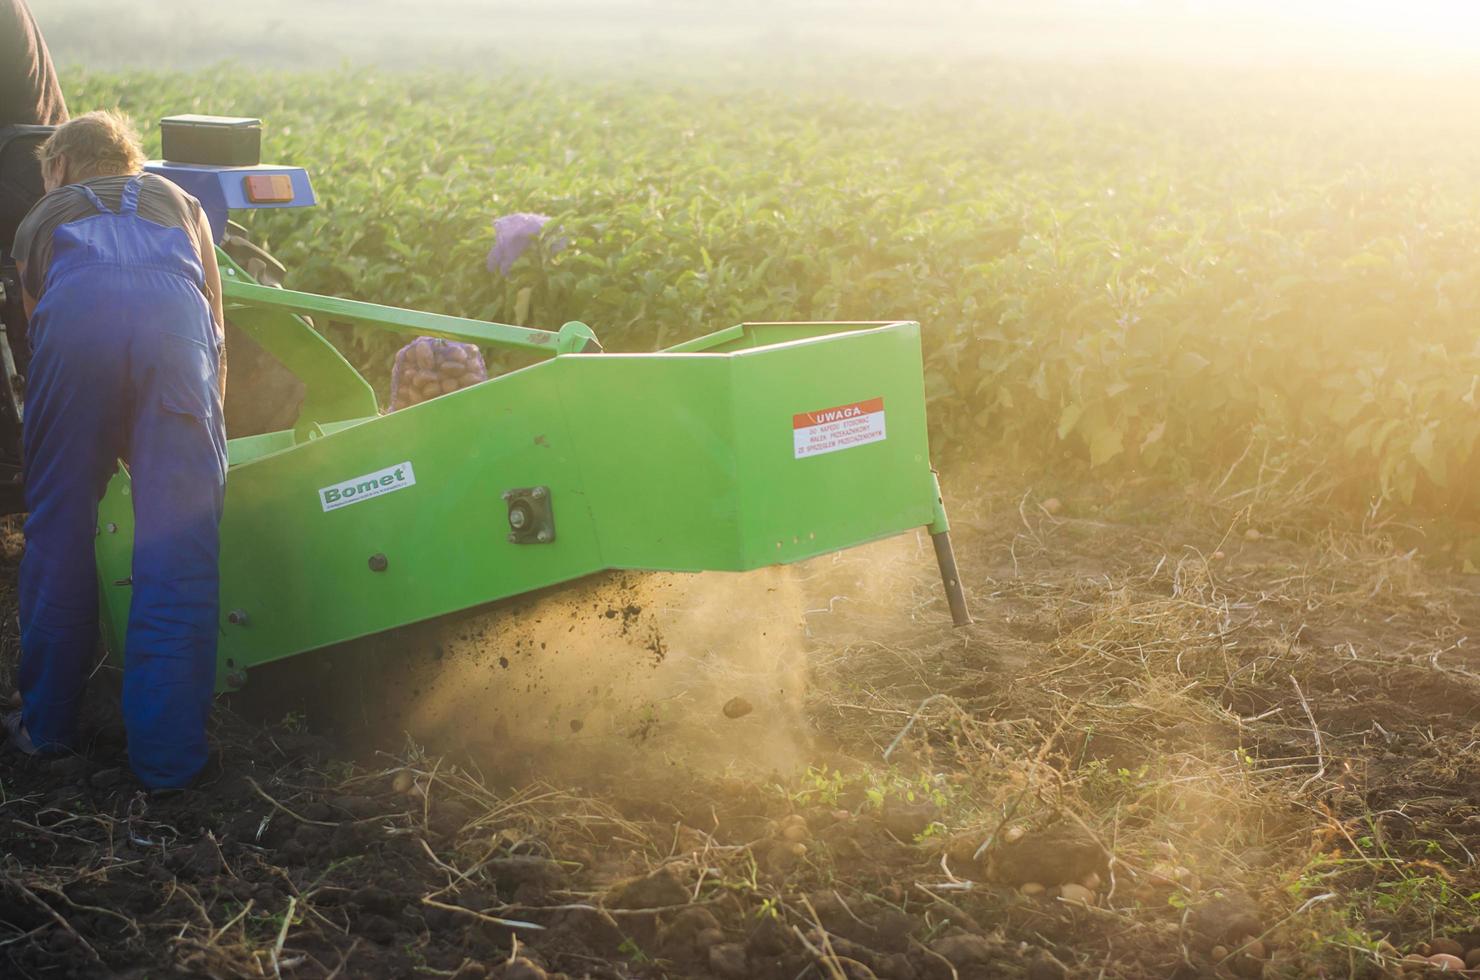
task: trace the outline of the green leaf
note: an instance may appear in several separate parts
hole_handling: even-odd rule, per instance
[[[1143,439],[1140,446],[1140,452],[1144,453],[1153,446],[1157,444],[1161,441],[1165,434],[1167,426],[1165,420],[1156,423]]]
[[[1107,462],[1123,452],[1123,433],[1117,428],[1106,424],[1094,432],[1090,439],[1091,465],[1097,467]]]
[[[1097,467],[1109,461],[1124,451],[1123,439],[1124,433],[1120,426],[1112,423],[1107,419],[1103,410],[1096,409],[1084,415],[1081,424],[1081,433],[1089,447],[1091,466]]]
[[[1031,377],[1029,383],[1030,388],[1042,400],[1048,400],[1049,394],[1045,364],[1040,362]]]
[[[1415,460],[1436,486],[1442,488],[1448,485],[1448,470],[1446,461],[1436,448],[1434,435],[1438,423],[1428,423],[1410,445],[1410,450]]]
[[[1064,439],[1073,432],[1083,412],[1083,406],[1077,403],[1070,403],[1063,408],[1059,419],[1057,433],[1060,440]]]
[[[1185,378],[1195,375],[1210,366],[1212,362],[1202,355],[1192,351],[1183,351],[1176,360],[1176,373],[1178,377]]]

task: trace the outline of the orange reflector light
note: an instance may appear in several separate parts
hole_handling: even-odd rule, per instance
[[[291,202],[294,197],[291,177],[286,174],[256,174],[244,176],[244,186],[247,198],[251,203],[282,203]]]

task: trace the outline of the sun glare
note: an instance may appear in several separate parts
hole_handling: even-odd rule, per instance
[[[1030,5],[1007,2],[985,3],[972,8],[974,43],[991,46],[991,37],[1012,36],[1012,50],[1046,56],[1151,56],[1165,60],[1216,63],[1356,64],[1371,67],[1467,67],[1480,60],[1480,4],[1439,0],[1400,3],[1381,0],[1308,0],[1292,3],[1275,0],[1051,0]]]

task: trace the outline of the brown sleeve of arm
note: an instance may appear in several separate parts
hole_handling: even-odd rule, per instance
[[[197,236],[204,275],[203,283],[220,344],[219,383],[224,398],[227,373],[227,355],[224,330],[224,309],[220,274],[210,225],[203,210],[197,210]]]
[[[55,125],[68,120],[67,110],[47,47],[26,5],[20,0],[0,0],[0,126],[11,124],[32,124]]]
[[[29,116],[34,110],[34,86],[28,67],[30,51],[27,40],[29,23],[17,0],[0,0],[0,126],[30,122]]]

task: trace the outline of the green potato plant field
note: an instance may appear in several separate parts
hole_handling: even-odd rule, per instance
[[[1138,78],[1087,69],[919,73],[885,65],[874,72],[781,71],[777,78],[653,82],[624,78],[386,76],[347,70],[322,73],[72,74],[66,84],[77,107],[120,104],[149,128],[160,115],[193,110],[264,117],[267,158],[310,168],[323,203],[317,210],[253,214],[253,228],[288,266],[296,288],[548,328],[581,318],[614,350],[649,350],[740,320],[910,318],[923,322],[936,453],[1079,462],[1101,470],[1215,476],[1237,464],[1245,480],[1295,459],[1353,503],[1471,512],[1480,419],[1480,196],[1471,99],[1439,81],[1265,78],[1251,72],[1192,79],[1167,68]],[[551,215],[545,240],[502,277],[484,268],[495,216],[521,210]],[[348,337],[357,360],[382,384],[393,350],[387,339]]]
[[[1439,70],[1193,62],[985,57],[946,51],[949,30],[912,5],[858,4],[919,32],[850,60],[834,3],[755,5],[786,28],[770,46],[725,48],[727,5],[590,3],[591,63],[557,50],[568,9],[515,12],[555,26],[521,36],[486,3],[302,5],[273,1],[247,18],[181,2],[127,8],[127,30],[172,38],[159,64],[199,64],[223,47],[306,64],[290,73],[234,62],[191,71],[83,68],[81,51],[139,59],[74,2],[62,78],[71,112],[121,106],[157,154],[159,117],[191,112],[262,117],[265,160],[308,168],[320,207],[235,213],[305,291],[549,329],[581,319],[614,351],[652,351],[741,321],[913,319],[922,323],[932,445],[972,625],[954,626],[927,535],[918,532],[743,576],[612,572],[261,666],[215,710],[209,774],[188,794],[145,799],[128,774],[126,734],[99,683],[78,755],[0,764],[7,828],[0,836],[0,975],[665,980],[1266,977],[1383,979],[1480,967],[1480,655],[1476,654],[1480,448],[1480,87]],[[469,531],[430,566],[349,554],[393,588],[471,577],[466,556],[503,544],[506,508],[470,477],[453,512],[420,505],[415,527]],[[0,526],[0,694],[12,690],[20,645],[14,586],[24,538],[16,519]],[[1139,32],[1127,11],[1186,13],[1202,4],[1047,4],[1049,33]],[[392,361],[405,338],[328,322],[319,322],[390,403]],[[490,254],[500,217],[547,215],[536,242],[502,272]],[[305,604],[347,616],[356,592],[329,575],[304,586]],[[687,32],[687,57],[644,63],[666,21]],[[999,31],[983,11],[1038,6],[949,2],[935,12]],[[321,66],[340,27],[374,68]],[[297,582],[312,578],[263,538],[261,567]],[[521,366],[523,355],[484,350],[490,376]],[[807,59],[807,15],[832,42]],[[410,402],[456,385],[428,372]],[[671,474],[618,457],[645,480]]]

